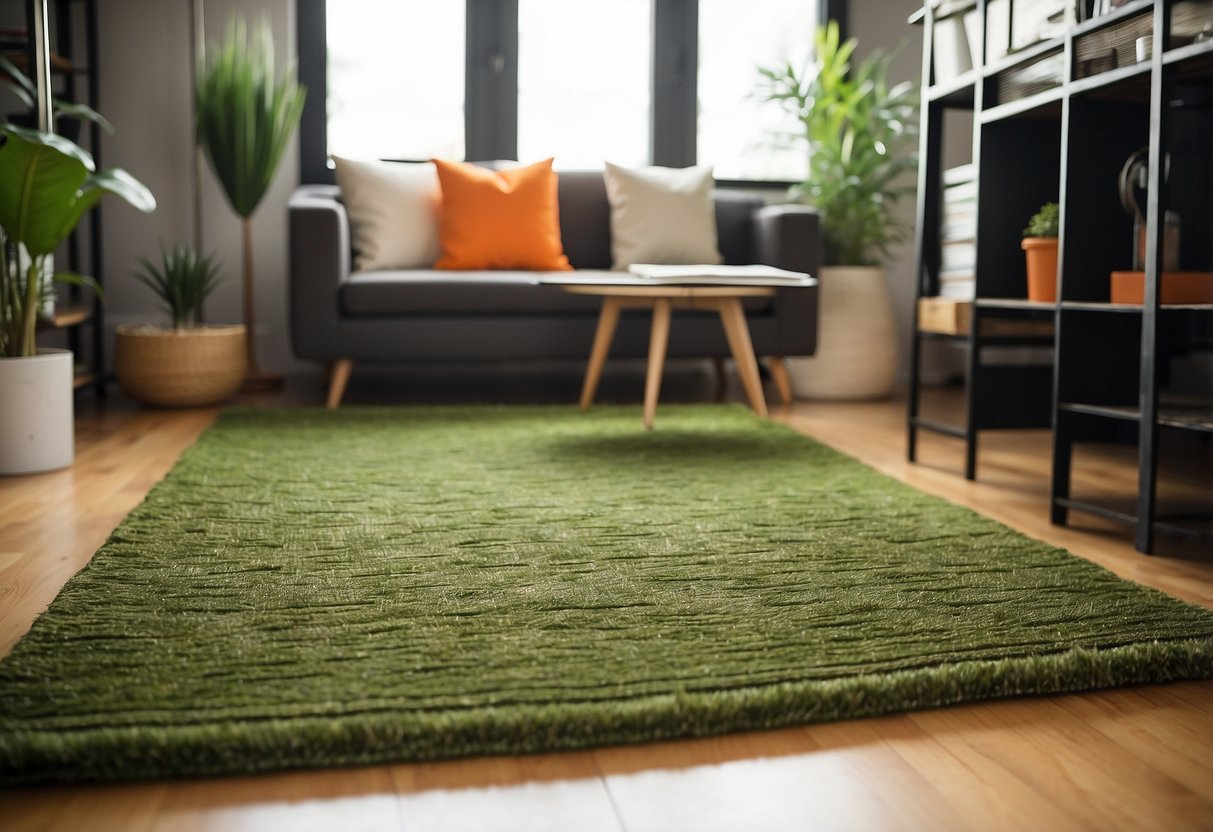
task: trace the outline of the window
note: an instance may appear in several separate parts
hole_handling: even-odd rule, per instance
[[[625,164],[713,164],[718,179],[777,182],[802,180],[808,167],[804,146],[774,147],[771,135],[797,126],[780,108],[756,101],[757,65],[807,60],[817,20],[838,19],[845,30],[846,0],[406,0],[296,0],[301,80],[310,90],[300,129],[301,178],[305,182],[332,182],[328,154],[397,159],[453,158],[535,160],[553,155],[559,168],[594,168],[609,160]]]
[[[327,0],[327,153],[358,158],[425,159],[432,157],[464,158],[464,81],[465,3],[448,0]]]
[[[570,169],[601,168],[605,159],[627,165],[647,164],[650,124],[650,86],[651,0],[520,0],[518,8],[518,157],[526,162],[555,155],[555,166]]]
[[[753,96],[758,83],[757,66],[773,66],[791,61],[799,67],[810,58],[818,15],[816,3],[806,0],[746,0],[744,14],[737,14],[737,0],[699,0],[697,157],[701,164],[713,164],[717,179],[801,181],[807,174],[807,150],[800,141],[782,149],[773,145],[771,137],[783,131],[798,131],[798,122],[775,105],[763,103]]]

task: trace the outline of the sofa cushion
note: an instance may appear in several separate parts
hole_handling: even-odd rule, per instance
[[[630,169],[607,162],[604,175],[611,208],[612,268],[622,270],[635,263],[676,264],[716,264],[721,262],[712,196],[713,179],[710,167],[671,168],[653,167]]]
[[[437,173],[433,164],[352,160],[334,156],[335,173],[349,217],[357,267],[361,270],[428,268],[433,266],[439,254],[438,215],[439,191]]]
[[[472,314],[493,315],[582,313],[593,315],[600,309],[601,300],[598,296],[567,293],[557,286],[534,285],[538,273],[519,271],[473,271],[406,270],[398,271],[354,272],[340,288],[340,300],[343,313],[354,317],[379,317],[403,315],[457,315]],[[743,307],[749,312],[762,312],[771,309],[771,298],[743,298]],[[611,279],[618,279],[618,273],[601,271]],[[580,270],[578,274],[593,275],[596,270]]]
[[[496,171],[465,163],[434,159],[442,191],[439,228],[442,255],[434,266],[444,270],[516,269],[565,271],[571,268],[562,247],[557,207],[557,180],[550,158],[528,166]]]
[[[340,292],[343,312],[352,316],[385,316],[407,314],[491,314],[595,312],[600,305],[597,297],[569,294],[554,286],[537,286],[534,282],[538,273],[526,271],[472,271],[408,270],[400,271],[354,272],[342,286]]]

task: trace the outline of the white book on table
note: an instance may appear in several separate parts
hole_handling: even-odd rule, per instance
[[[678,284],[759,285],[801,287],[816,285],[816,281],[809,274],[762,265],[710,265],[706,264],[690,265],[633,264],[629,268],[629,274],[655,284]]]

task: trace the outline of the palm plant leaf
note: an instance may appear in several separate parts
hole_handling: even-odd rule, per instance
[[[268,189],[302,112],[306,92],[293,78],[293,70],[289,67],[280,79],[275,77],[273,45],[268,26],[262,23],[252,39],[242,19],[232,18],[225,43],[211,46],[208,60],[200,67],[197,85],[197,137],[233,209],[243,218],[251,216]]]
[[[887,255],[889,246],[906,238],[910,228],[893,213],[898,200],[913,187],[903,184],[905,175],[916,168],[917,96],[913,83],[889,84],[892,55],[876,49],[854,67],[855,39],[842,40],[838,25],[832,21],[815,32],[814,41],[816,50],[810,65],[799,71],[790,63],[772,67],[759,67],[758,95],[793,114],[799,122],[798,142],[809,152],[809,174],[805,181],[793,189],[791,196],[812,202],[820,212],[828,262],[866,266]]]

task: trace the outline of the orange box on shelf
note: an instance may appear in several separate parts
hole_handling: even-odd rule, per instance
[[[1213,304],[1213,272],[1177,272],[1162,273],[1160,304]],[[1111,302],[1115,304],[1143,305],[1144,297],[1144,271],[1117,271],[1111,273]]]

